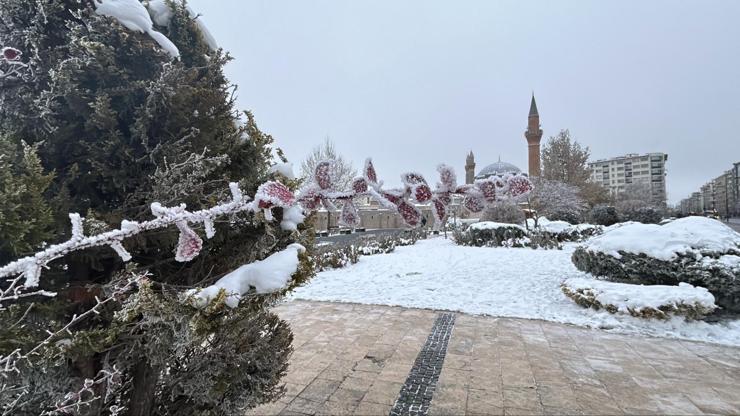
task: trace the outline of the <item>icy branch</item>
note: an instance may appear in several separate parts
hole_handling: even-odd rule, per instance
[[[218,217],[243,212],[264,211],[266,218],[271,218],[270,210],[275,207],[284,208],[288,214],[282,224],[284,229],[293,230],[303,219],[302,213],[296,210],[295,199],[289,189],[278,182],[267,182],[260,187],[252,203],[244,196],[236,183],[229,184],[233,199],[229,202],[217,205],[211,208],[192,212],[186,210],[185,205],[173,207],[164,207],[156,202],[151,205],[152,214],[157,218],[144,222],[123,221],[119,229],[92,236],[85,236],[82,225],[82,218],[77,214],[70,214],[72,236],[68,241],[54,245],[34,255],[17,260],[0,268],[0,278],[11,277],[8,286],[0,290],[0,302],[36,295],[54,296],[52,292],[38,291],[30,292],[26,290],[38,287],[41,272],[50,262],[73,252],[95,247],[109,246],[125,261],[129,261],[131,256],[122,245],[123,240],[146,231],[165,228],[175,225],[181,231],[176,253],[176,260],[183,262],[190,261],[198,255],[202,246],[202,240],[190,226],[194,224],[203,224],[206,231],[206,237],[211,238],[215,233],[213,222]]]
[[[19,361],[30,359],[44,348],[60,340],[70,333],[73,327],[87,318],[100,313],[102,307],[109,303],[118,299],[137,286],[140,281],[147,276],[145,274],[139,274],[131,277],[122,282],[113,289],[111,294],[103,299],[96,298],[96,304],[92,307],[83,313],[74,315],[71,320],[58,330],[54,332],[48,331],[48,337],[24,353],[18,348],[6,356],[0,355],[0,376],[4,376],[8,373],[13,372],[20,373],[17,365]]]

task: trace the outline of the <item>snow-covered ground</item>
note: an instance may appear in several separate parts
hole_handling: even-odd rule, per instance
[[[591,277],[573,267],[570,257],[576,245],[568,245],[562,250],[534,250],[527,248],[485,248],[458,246],[442,237],[418,242],[415,246],[398,247],[394,253],[362,257],[357,264],[341,269],[321,272],[305,286],[297,289],[292,296],[296,299],[349,302],[450,310],[495,316],[539,319],[604,329],[611,331],[695,340],[734,345],[740,345],[740,320],[714,324],[702,322],[685,322],[681,317],[665,321],[646,320],[579,307],[562,293],[560,283],[567,278]]]

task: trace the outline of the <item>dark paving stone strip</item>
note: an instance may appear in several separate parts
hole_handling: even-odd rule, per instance
[[[440,313],[437,317],[425,344],[419,353],[414,363],[394,405],[390,412],[390,416],[409,415],[427,415],[437,382],[441,373],[449,341],[455,323],[455,315],[451,313]]]

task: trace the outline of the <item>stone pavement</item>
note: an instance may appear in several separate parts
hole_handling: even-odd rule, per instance
[[[247,414],[325,414],[388,415],[391,411],[427,403],[429,415],[550,414],[740,414],[740,348],[693,342],[618,334],[541,321],[477,316],[455,313],[449,343],[437,343],[429,333],[446,315],[436,311],[395,307],[319,302],[291,301],[276,308],[277,313],[291,324],[295,337],[290,369],[285,379],[287,394],[277,402],[252,410]],[[426,358],[424,352],[430,347],[446,349],[439,372],[435,370],[435,353]],[[420,362],[432,369],[419,376]],[[420,382],[428,386],[414,396]],[[411,392],[407,380],[417,382]],[[409,393],[415,401],[406,403]]]

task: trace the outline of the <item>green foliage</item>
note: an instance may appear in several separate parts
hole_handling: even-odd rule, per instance
[[[211,51],[185,8],[176,5],[169,27],[156,28],[178,45],[182,58],[174,62],[148,35],[129,31],[113,19],[95,15],[93,2],[72,0],[0,1],[0,46],[11,45],[21,50],[34,76],[27,81],[0,89],[0,155],[0,170],[0,259],[3,263],[35,250],[41,242],[61,242],[70,236],[68,212],[84,213],[86,233],[119,227],[121,220],[151,220],[150,204],[156,201],[168,206],[185,203],[190,211],[208,207],[229,198],[228,182],[239,182],[245,194],[252,194],[268,177],[273,138],[259,129],[251,112],[241,113],[234,108],[234,88],[222,71],[230,57],[221,51]],[[38,413],[108,365],[117,365],[126,381],[112,396],[92,404],[84,412],[105,414],[112,403],[129,407],[130,414],[205,414],[232,414],[280,396],[279,380],[285,371],[292,336],[288,326],[265,309],[313,274],[313,230],[309,224],[292,233],[280,230],[281,211],[275,210],[276,221],[267,222],[262,215],[243,213],[216,222],[216,237],[205,241],[200,255],[188,263],[176,263],[173,250],[178,236],[176,229],[141,234],[123,242],[135,258],[125,273],[120,259],[108,248],[90,249],[51,263],[41,282],[43,289],[59,292],[55,299],[27,299],[0,313],[1,336],[23,349],[47,337],[44,330],[62,327],[74,315],[95,304],[95,297],[109,295],[125,274],[148,272],[148,279],[139,291],[120,296],[99,314],[75,326],[68,340],[42,358],[55,357],[45,374],[32,365],[17,383],[40,386],[25,398],[27,405],[13,414]],[[204,286],[244,264],[263,259],[297,241],[308,248],[288,290],[270,295],[248,294],[234,310],[217,301],[204,311],[179,303],[178,294],[190,287]],[[21,326],[12,326],[31,302],[44,306],[44,316],[36,305]],[[31,147],[9,138],[27,139]],[[12,346],[0,343],[5,352]],[[10,404],[12,397],[0,397]]]
[[[608,226],[615,224],[619,222],[619,215],[615,207],[606,205],[597,205],[590,211],[589,216],[589,221],[594,224]]]
[[[663,210],[657,208],[653,206],[641,206],[641,207],[626,209],[621,213],[621,217],[622,221],[633,221],[648,224],[658,224],[663,218]]]
[[[4,264],[15,258],[33,253],[43,241],[48,241],[52,236],[52,210],[44,197],[44,193],[51,183],[53,175],[44,173],[35,148],[23,143],[14,143],[6,138],[0,137],[0,225],[0,264]]]

